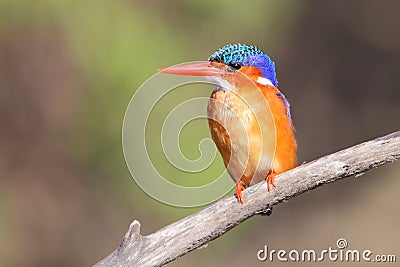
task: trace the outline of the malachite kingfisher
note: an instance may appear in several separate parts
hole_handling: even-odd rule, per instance
[[[255,46],[237,43],[239,44],[229,44],[219,49],[210,56],[208,61],[184,64],[158,69],[162,72],[172,74],[195,76],[203,76],[213,81],[216,85],[210,97],[207,110],[210,130],[212,138],[222,156],[225,165],[229,174],[236,183],[236,195],[239,202],[243,203],[242,191],[247,187],[263,180],[267,180],[269,192],[271,185],[275,187],[274,178],[277,174],[284,172],[295,167],[297,160],[297,147],[289,103],[283,94],[279,90],[276,76],[275,65],[271,58]]]

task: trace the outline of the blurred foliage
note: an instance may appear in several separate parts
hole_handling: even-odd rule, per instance
[[[143,222],[142,232],[146,234],[197,210],[170,207],[153,200],[139,189],[127,171],[122,153],[121,130],[125,110],[136,89],[160,67],[187,61],[204,60],[216,49],[228,43],[242,42],[258,45],[276,61],[280,86],[291,102],[298,136],[300,161],[309,160],[370,138],[398,129],[397,120],[400,112],[398,83],[400,56],[397,10],[400,6],[396,1],[365,2],[361,1],[333,2],[311,1],[147,1],[54,1],[0,0],[0,210],[3,218],[0,222],[0,266],[79,266],[93,264],[117,246],[130,221],[134,218]],[[256,264],[255,252],[267,242],[276,248],[294,245],[310,248],[329,245],[328,241],[346,234],[356,245],[381,241],[382,246],[374,246],[390,254],[389,248],[399,248],[399,242],[391,239],[400,232],[394,226],[400,219],[397,211],[395,194],[385,194],[385,190],[396,188],[400,183],[385,177],[398,176],[398,164],[387,171],[375,172],[388,183],[369,201],[376,203],[388,196],[392,199],[377,207],[365,200],[377,181],[372,177],[333,185],[283,205],[271,217],[251,219],[209,246],[174,262],[171,266],[233,265]],[[176,102],[195,96],[207,96],[209,87],[203,86],[198,90],[175,90],[161,105],[161,110],[151,115],[155,122],[150,122],[151,154],[160,169],[181,184],[195,184],[223,171],[219,154],[215,163],[203,173],[187,177],[168,165],[159,145],[159,123]],[[180,143],[183,153],[188,159],[196,159],[200,154],[198,142],[209,135],[206,120],[197,120],[182,128]],[[379,236],[368,228],[374,224],[387,225],[388,230]],[[369,204],[376,208],[377,219],[368,218]],[[331,229],[331,233],[319,232],[318,228]],[[359,227],[361,220],[366,226]]]

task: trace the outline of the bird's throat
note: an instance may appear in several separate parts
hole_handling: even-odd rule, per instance
[[[235,89],[235,86],[227,80],[221,77],[206,77],[207,81],[208,81],[215,85],[213,92],[220,91],[220,90],[225,91],[231,91]]]

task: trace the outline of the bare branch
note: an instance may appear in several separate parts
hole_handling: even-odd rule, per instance
[[[119,247],[107,257],[99,262],[94,266],[161,266],[191,251],[220,236],[248,218],[256,214],[266,212],[269,208],[278,203],[317,187],[343,178],[362,173],[387,163],[392,162],[400,158],[400,131],[351,147],[323,157],[284,173],[276,177],[276,187],[268,193],[266,183],[254,185],[243,192],[245,204],[239,204],[234,196],[226,197],[198,212],[169,225],[152,234],[145,236],[140,236],[140,223],[136,220],[132,222],[128,231]]]

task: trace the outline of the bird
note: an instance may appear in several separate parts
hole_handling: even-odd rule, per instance
[[[267,180],[267,191],[271,191],[271,186],[275,187],[275,176],[297,166],[297,146],[289,103],[283,93],[279,90],[274,61],[266,54],[256,46],[239,43],[226,45],[211,54],[207,61],[181,64],[159,69],[158,71],[170,74],[192,76],[202,76],[216,84],[209,99],[207,108],[208,120],[211,136],[221,155],[227,171],[236,184],[236,196],[239,203],[244,203],[242,191],[251,185]]]

